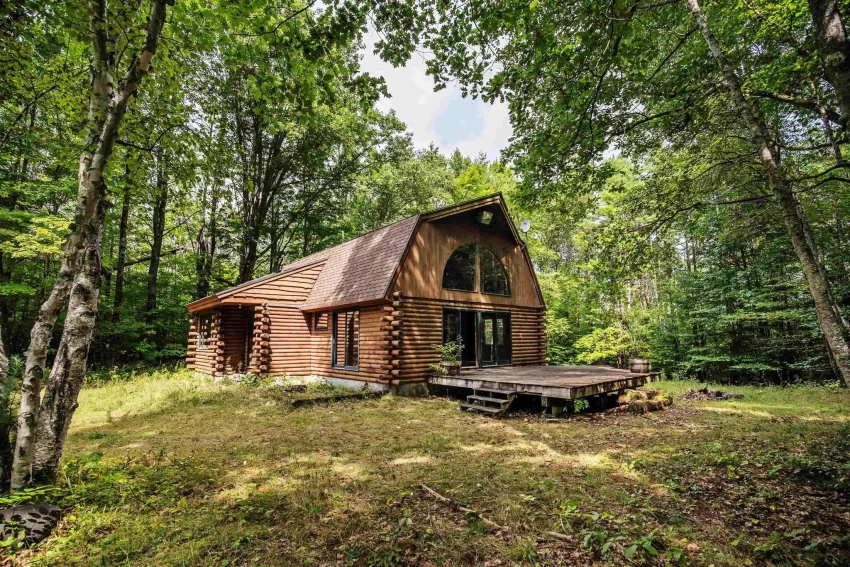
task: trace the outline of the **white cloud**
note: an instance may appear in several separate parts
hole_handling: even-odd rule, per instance
[[[493,105],[461,96],[459,87],[451,84],[445,89],[435,93],[433,79],[426,74],[426,66],[422,56],[416,53],[404,67],[395,68],[373,53],[378,36],[373,30],[366,36],[361,65],[362,71],[384,78],[391,97],[380,100],[377,106],[382,111],[394,110],[413,135],[413,142],[417,148],[425,148],[432,142],[437,145],[444,154],[449,155],[456,148],[466,155],[474,157],[483,152],[492,160],[500,158],[500,150],[506,146],[512,131],[506,105],[498,103]]]

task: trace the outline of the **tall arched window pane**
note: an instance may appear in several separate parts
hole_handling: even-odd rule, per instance
[[[475,285],[475,254],[476,248],[475,244],[466,244],[457,248],[450,257],[445,266],[442,283],[442,287],[448,289],[464,291],[474,291]]]
[[[510,295],[509,282],[504,267],[497,257],[486,247],[479,246],[480,277],[481,285],[481,291],[485,293],[503,295]]]

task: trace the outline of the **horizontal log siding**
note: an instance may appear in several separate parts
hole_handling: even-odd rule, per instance
[[[264,300],[289,304],[299,304],[305,301],[323,268],[325,263],[317,264],[278,278],[273,278],[268,281],[260,283],[247,289],[239,291],[227,299],[232,302],[241,299],[248,301]]]
[[[312,357],[311,374],[323,377],[340,378],[373,382],[382,381],[386,375],[386,370],[381,368],[389,363],[389,351],[384,348],[386,341],[386,333],[381,331],[381,318],[383,314],[380,306],[360,309],[360,359],[359,370],[348,370],[331,367],[331,337],[333,326],[333,317],[329,318],[327,331],[312,331]]]
[[[218,330],[215,325],[215,320],[214,318],[210,330],[210,334],[206,341],[206,347],[195,351],[194,364],[194,368],[196,371],[211,375],[215,374],[217,339],[217,334]]]
[[[511,312],[511,334],[512,360],[514,365],[545,364],[545,331],[540,324],[542,309],[507,305],[496,305],[466,302],[447,302],[439,300],[404,297],[404,330],[403,351],[400,367],[400,379],[419,379],[427,377],[430,373],[427,366],[439,363],[439,353],[432,347],[442,342],[442,314],[444,308],[507,312]]]
[[[269,373],[274,376],[279,376],[285,374],[296,376],[310,375],[311,346],[311,339],[309,323],[311,316],[297,309],[279,306],[269,303],[268,308],[270,320],[269,334],[270,360]]]

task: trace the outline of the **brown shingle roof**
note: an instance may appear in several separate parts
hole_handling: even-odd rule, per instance
[[[284,266],[280,271],[222,291],[211,297],[223,298],[239,290],[252,287],[263,281],[279,277],[309,265],[324,262],[323,268],[301,309],[317,309],[356,304],[377,300],[383,298],[416,226],[420,215],[415,215],[365,234],[346,242],[302,258]]]
[[[292,264],[299,264],[324,257],[326,261],[321,273],[302,308],[313,309],[354,304],[380,299],[384,297],[394,273],[413,233],[419,216],[417,215],[402,220],[326,250],[299,260]]]

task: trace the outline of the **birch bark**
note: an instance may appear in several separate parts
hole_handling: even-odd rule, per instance
[[[89,95],[88,138],[80,160],[78,183],[78,206],[75,222],[65,244],[62,266],[51,294],[42,306],[32,331],[25,372],[12,476],[12,489],[20,488],[34,482],[54,482],[66,435],[77,403],[77,396],[85,374],[89,350],[96,320],[101,280],[101,242],[106,206],[106,186],[104,177],[130,97],[150,69],[165,20],[166,4],[173,4],[173,0],[151,0],[143,45],[116,89],[110,71],[111,54],[107,26],[107,8],[104,0],[92,0],[89,4],[89,28],[92,52],[92,81]],[[59,349],[51,371],[44,399],[38,401],[48,347],[56,319],[67,301],[68,310]]]

